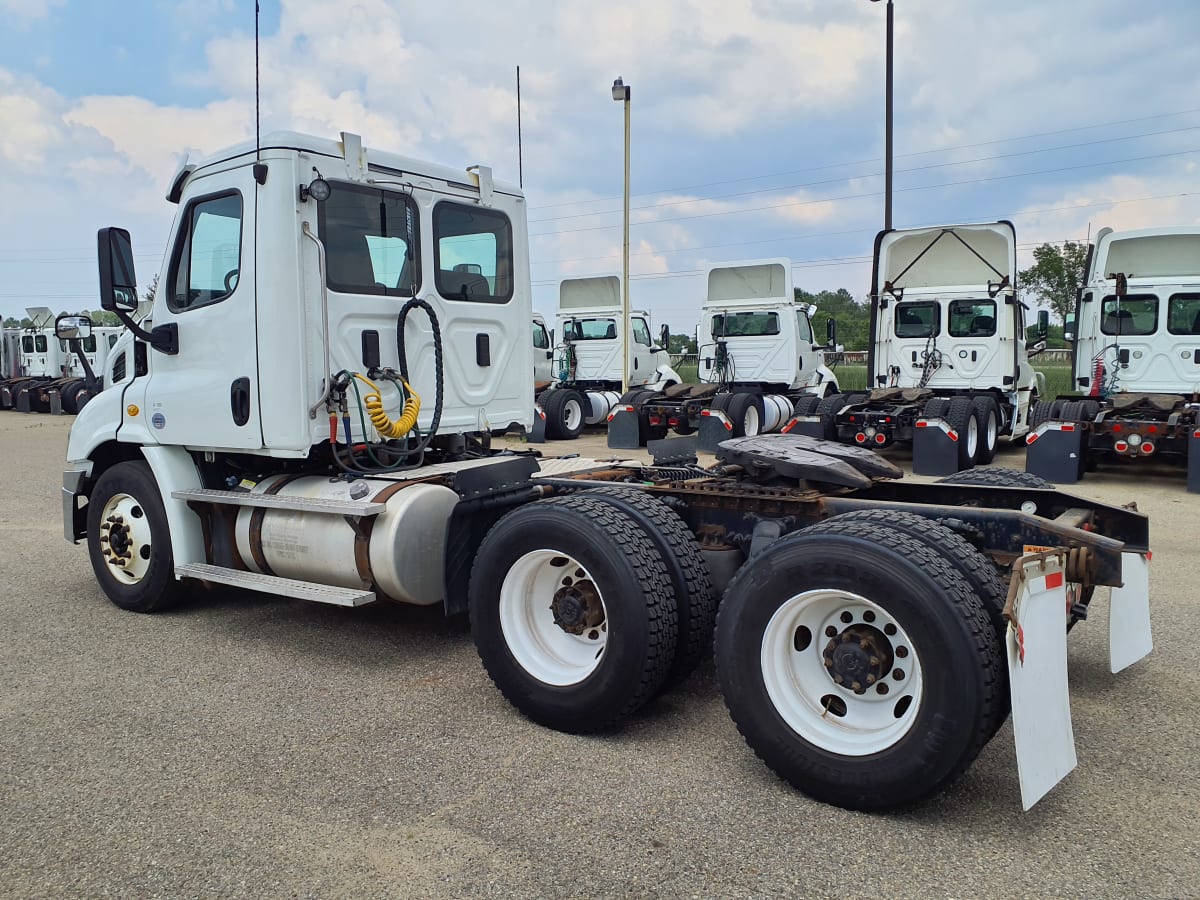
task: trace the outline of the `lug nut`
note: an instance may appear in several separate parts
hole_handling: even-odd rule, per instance
[[[903,680],[905,676],[904,670],[897,668],[892,671],[892,677],[896,680]]]
[[[887,694],[889,692],[889,688],[887,684],[882,682],[876,685],[876,690],[878,694],[883,695]]]
[[[825,632],[826,637],[834,637],[838,634],[836,627],[831,625],[826,627]]]
[[[872,684],[876,682],[877,679],[875,675],[870,673],[866,676],[866,680],[868,684]]]
[[[599,636],[599,632],[593,628],[588,635],[589,639],[593,640],[597,640]]]
[[[908,650],[905,646],[897,647],[895,653],[898,658],[906,658],[908,654]]]

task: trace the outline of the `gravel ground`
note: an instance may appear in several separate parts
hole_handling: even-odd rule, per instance
[[[1186,494],[1179,475],[1149,479],[1119,471],[1091,474],[1076,492],[1111,502],[1134,500],[1152,517],[1155,653],[1117,677],[1106,673],[1106,603],[1070,639],[1070,664],[1079,768],[1030,813],[1021,813],[1009,724],[947,794],[900,814],[864,815],[821,805],[793,791],[762,766],[740,740],[719,697],[711,662],[611,737],[573,737],[538,728],[510,709],[483,673],[464,625],[434,611],[382,606],[352,611],[226,590],[164,615],[122,613],[101,596],[82,547],[62,541],[59,482],[70,419],[3,413],[0,422],[7,500],[0,508],[0,630],[6,635],[0,673],[0,893],[7,896],[710,896],[1198,896],[1200,790],[1193,639],[1167,626],[1194,613],[1198,497]],[[546,446],[550,452],[603,454],[602,435]],[[996,464],[1022,467],[1019,451],[1004,451]]]

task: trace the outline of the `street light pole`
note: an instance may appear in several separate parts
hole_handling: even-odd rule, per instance
[[[885,94],[885,169],[884,230],[891,230],[892,224],[893,137],[893,41],[894,25],[893,0],[887,0],[886,7]]]
[[[630,107],[631,89],[619,76],[614,82],[612,88],[613,101],[624,102],[624,175],[623,236],[622,301],[622,330],[623,360],[622,393],[628,393],[631,367],[631,323],[629,281],[630,233]]]

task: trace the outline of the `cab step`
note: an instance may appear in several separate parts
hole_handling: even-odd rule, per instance
[[[177,564],[175,571],[176,578],[190,578],[298,599],[346,607],[357,607],[374,601],[376,597],[372,591],[327,585],[233,569],[204,563]]]
[[[370,517],[383,513],[386,508],[386,503],[348,499],[311,498],[259,493],[205,489],[185,489],[172,492],[172,498],[186,501],[239,506],[259,507],[271,509],[353,516],[358,517]]]

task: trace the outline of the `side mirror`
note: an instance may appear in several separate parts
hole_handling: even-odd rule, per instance
[[[1063,337],[1066,342],[1074,342],[1075,338],[1075,316],[1071,314],[1065,317],[1064,324],[1064,330]]]
[[[92,323],[89,317],[84,315],[60,315],[55,321],[55,336],[61,340],[69,340],[85,339],[92,335]]]
[[[555,343],[555,329],[551,328],[549,331],[549,341],[552,348]]]
[[[670,330],[668,325],[664,323],[661,327],[660,332],[660,344],[663,349],[669,351],[669,346]]]
[[[831,317],[827,321],[827,325],[826,329],[827,333],[827,338],[826,343],[831,347],[835,346],[837,342],[837,324],[835,319]]]
[[[103,228],[98,231],[98,251],[100,290],[100,302],[102,309],[109,311],[123,310],[128,311],[136,310],[138,306],[136,279],[130,235],[128,231],[120,228]]]
[[[1036,331],[1040,339],[1044,339],[1048,335],[1049,327],[1049,312],[1046,310],[1039,310],[1037,314],[1037,320]]]

